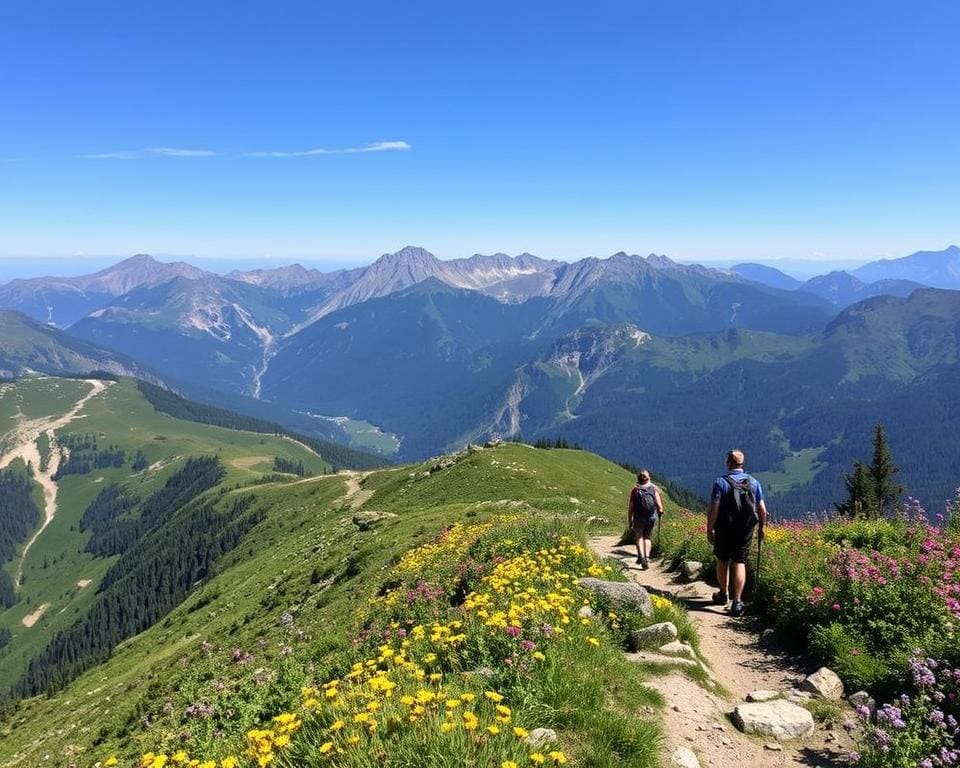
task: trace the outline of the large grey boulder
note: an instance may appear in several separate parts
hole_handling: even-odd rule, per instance
[[[776,738],[780,742],[809,735],[814,729],[813,716],[807,709],[784,700],[775,700],[770,702],[741,704],[736,707],[733,714],[734,725],[744,733]]]
[[[842,698],[844,693],[843,683],[837,674],[826,667],[822,667],[816,672],[808,676],[801,684],[801,690],[808,692],[819,698],[831,700],[837,700]]]
[[[627,637],[627,643],[630,650],[635,651],[642,649],[655,649],[676,639],[678,635],[678,630],[672,622],[661,622],[630,632]]]
[[[607,581],[591,577],[585,577],[578,580],[579,586],[595,593],[606,599],[609,603],[612,610],[631,610],[636,611],[647,617],[653,616],[654,610],[648,593],[644,588],[633,582],[617,582]]]

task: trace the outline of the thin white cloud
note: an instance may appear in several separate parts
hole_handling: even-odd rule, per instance
[[[187,149],[179,148],[160,147],[156,148],[151,148],[145,151],[155,155],[170,157],[207,157],[216,155],[217,153],[211,150],[201,149]]]
[[[123,151],[119,152],[94,153],[77,155],[79,158],[86,159],[112,159],[129,160],[136,159],[138,153],[130,151]]]
[[[137,150],[84,154],[77,156],[84,159],[103,159],[132,160],[150,156],[173,157],[207,157],[217,155],[213,150],[164,147],[155,147]]]
[[[405,141],[383,141],[373,143],[360,147],[336,148],[319,148],[297,151],[262,151],[245,153],[250,157],[262,157],[283,158],[350,154],[391,151],[407,151],[412,149],[412,145]]]

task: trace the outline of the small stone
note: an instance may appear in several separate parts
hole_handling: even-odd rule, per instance
[[[700,763],[695,753],[690,749],[686,747],[679,747],[671,754],[671,765],[681,768],[700,768]]]
[[[675,640],[657,648],[660,653],[671,655],[680,655],[692,659],[696,659],[696,654],[693,648],[689,644]]]
[[[760,638],[761,642],[766,643],[772,642],[775,638],[775,630],[772,628],[765,628],[761,633]]]
[[[733,719],[735,726],[744,733],[772,737],[780,741],[806,736],[814,730],[814,722],[812,714],[806,709],[784,700],[775,700],[770,702],[741,704],[734,709]]]
[[[672,708],[674,710],[672,711],[680,712],[682,711],[679,705],[674,704]]]
[[[859,691],[848,696],[848,701],[854,708],[859,710],[862,706],[866,708],[871,719],[876,711],[876,701],[865,691]]]
[[[534,748],[540,748],[550,744],[556,743],[557,739],[557,733],[553,729],[545,728],[536,728],[528,734],[524,741],[525,743]]]
[[[732,745],[732,741],[727,737],[722,737],[721,740],[721,744],[728,746]]]
[[[779,691],[773,690],[756,690],[747,694],[746,699],[747,702],[765,702],[780,698],[781,695]]]
[[[395,513],[376,511],[371,510],[356,513],[352,519],[353,524],[361,531],[366,531],[371,529],[386,520],[397,517]]]
[[[627,639],[628,646],[631,651],[643,649],[657,648],[676,639],[678,635],[678,630],[672,622],[661,622],[633,631],[629,633]]]
[[[579,609],[577,613],[578,617],[583,618],[591,618],[594,616],[594,612],[590,605],[584,605]]]
[[[681,573],[687,581],[695,581],[699,579],[702,573],[704,566],[703,562],[695,561],[684,561],[681,565]]]
[[[836,740],[836,736],[832,733],[827,733],[824,738],[825,743],[830,743]]]
[[[780,744],[776,743],[765,743],[764,747],[766,750],[778,752],[783,750],[783,748]]]
[[[724,731],[725,729],[723,725],[719,723],[714,723],[712,727],[715,730],[720,731]]]
[[[808,676],[801,684],[801,689],[812,694],[816,697],[831,700],[841,699],[843,695],[843,683],[837,674],[826,667],[822,667],[816,672]]]

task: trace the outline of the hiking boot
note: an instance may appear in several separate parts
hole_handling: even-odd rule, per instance
[[[638,556],[635,563],[642,566],[643,564],[643,558],[640,556]]]
[[[731,606],[729,612],[730,616],[735,617],[741,617],[744,613],[744,603],[741,601],[734,601]]]
[[[714,593],[712,597],[712,602],[717,605],[726,605],[728,598],[727,593],[721,590]]]
[[[648,570],[649,568],[649,563],[648,559],[645,557],[643,558],[642,559],[642,565],[641,563],[642,570]]]

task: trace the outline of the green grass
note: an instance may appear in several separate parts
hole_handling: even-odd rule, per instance
[[[362,507],[397,514],[367,532],[352,523],[354,511],[344,504],[345,480],[337,476],[316,477],[303,482],[267,482],[226,495],[253,492],[266,517],[237,548],[217,562],[217,573],[157,625],[120,645],[111,658],[52,696],[22,702],[18,711],[0,723],[0,766],[39,764],[65,766],[79,754],[83,766],[114,752],[131,758],[150,748],[175,747],[151,722],[163,722],[165,705],[180,713],[198,698],[214,678],[236,687],[253,723],[289,705],[275,691],[296,691],[307,663],[318,677],[340,669],[348,653],[357,608],[370,599],[398,557],[454,521],[480,521],[507,512],[527,514],[534,508],[588,531],[621,529],[632,475],[589,452],[539,449],[511,444],[461,456],[441,470],[428,463],[373,472],[363,479],[363,488],[374,493]],[[544,717],[568,727],[567,747],[586,765],[654,765],[658,726],[642,710],[657,700],[642,684],[642,676],[611,646],[601,662],[570,659],[564,675],[538,704]],[[91,403],[82,428],[105,432],[105,441],[144,448],[151,462],[172,462],[133,481],[146,491],[172,472],[175,456],[217,452],[229,470],[226,485],[257,481],[259,467],[237,466],[235,459],[303,450],[283,440],[181,422],[153,413],[125,381]],[[27,586],[32,603],[53,597],[40,637],[47,637],[93,594],[93,587],[77,590],[78,573],[98,578],[108,563],[75,553],[84,538],[70,528],[94,494],[113,478],[108,470],[100,484],[93,475],[63,480],[61,514],[29,559]],[[255,669],[287,670],[284,684],[261,689],[250,681]],[[62,569],[42,568],[42,555],[65,552]],[[245,667],[229,661],[233,648],[250,652],[254,659]],[[0,618],[15,627],[24,612],[18,607]],[[203,640],[214,648],[202,667],[198,659]],[[606,711],[585,705],[602,695]],[[12,657],[13,649],[2,658],[4,674]]]

